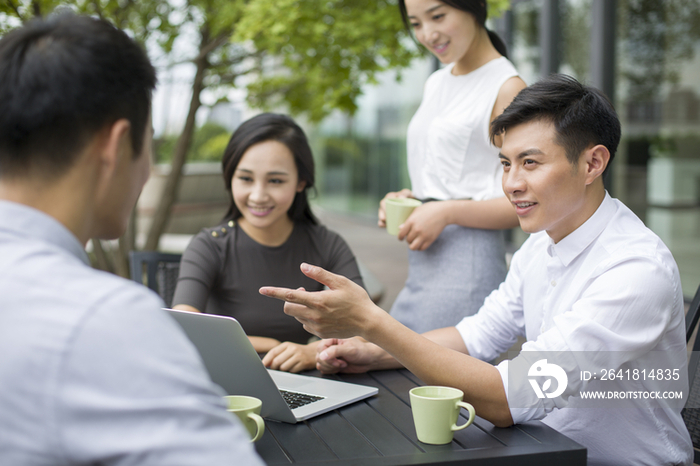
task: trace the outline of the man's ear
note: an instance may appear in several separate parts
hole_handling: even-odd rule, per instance
[[[586,163],[586,185],[592,184],[596,179],[600,178],[608,165],[610,158],[610,154],[607,148],[603,145],[596,145],[586,150],[584,155]]]
[[[131,157],[131,137],[130,133],[131,127],[130,122],[126,119],[119,119],[106,128],[103,134],[103,140],[101,145],[100,156],[102,167],[108,173],[115,170],[121,159],[125,156]]]

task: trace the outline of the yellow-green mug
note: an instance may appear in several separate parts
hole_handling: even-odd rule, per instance
[[[464,395],[462,391],[456,388],[436,386],[423,386],[411,389],[409,393],[414,422],[418,440],[424,443],[438,445],[450,443],[454,437],[454,432],[465,428],[472,424],[475,417],[475,411],[472,405],[462,401]],[[465,408],[469,413],[469,418],[465,424],[456,425],[460,408]]]
[[[262,403],[258,398],[248,396],[237,395],[225,397],[227,404],[228,411],[236,414],[248,431],[251,438],[251,443],[260,439],[264,433],[265,429],[264,421],[260,415]]]
[[[404,223],[416,207],[422,204],[419,200],[412,198],[390,198],[385,200],[385,210],[386,228],[388,233],[395,236],[398,235],[400,225]]]

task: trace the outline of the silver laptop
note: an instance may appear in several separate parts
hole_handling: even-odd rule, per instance
[[[378,388],[266,369],[239,323],[234,318],[207,314],[203,314],[167,309],[171,316],[175,319],[198,350],[213,381],[224,389],[228,394],[253,396],[262,400],[262,417],[289,423],[295,423],[377,394]]]

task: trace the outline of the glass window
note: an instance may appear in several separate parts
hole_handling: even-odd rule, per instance
[[[513,23],[511,60],[517,68],[520,75],[525,82],[529,84],[533,83],[539,79],[540,73],[540,59],[539,24],[540,12],[543,2],[540,0],[533,0],[531,1],[514,1],[512,4]]]
[[[572,76],[582,82],[590,82],[590,55],[591,33],[591,8],[592,0],[568,0],[560,4],[561,26],[562,39],[560,49],[561,60],[559,72]]]
[[[380,201],[387,192],[410,188],[406,157],[406,131],[410,120],[420,104],[424,83],[436,65],[429,57],[414,60],[411,66],[401,72],[401,81],[396,81],[396,71],[387,71],[378,76],[378,84],[367,86],[358,102],[358,111],[353,117],[338,112],[326,119],[309,137],[313,148],[317,169],[319,197],[314,201],[331,210],[356,213],[369,217],[376,217]]]
[[[700,281],[700,3],[683,0],[669,0],[662,2],[645,2],[630,0],[619,0],[617,16],[616,83],[616,106],[622,123],[623,135],[615,168],[614,193],[637,213],[653,231],[657,233],[672,251],[679,267],[685,296],[693,296]]]

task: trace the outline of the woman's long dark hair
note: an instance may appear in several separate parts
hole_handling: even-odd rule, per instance
[[[225,218],[235,220],[242,216],[233,199],[232,186],[232,179],[235,171],[242,157],[249,148],[256,144],[272,140],[277,141],[285,145],[293,155],[298,172],[298,179],[305,182],[305,187],[301,192],[297,192],[293,202],[287,213],[291,221],[302,221],[318,225],[318,220],[314,216],[308,203],[307,191],[314,186],[314,162],[311,150],[303,130],[289,117],[285,115],[269,113],[263,113],[252,118],[241,124],[233,134],[225,150],[222,161],[223,175],[226,188],[231,194],[231,203]]]
[[[486,0],[438,0],[443,3],[459,10],[472,14],[478,24],[486,30],[493,45],[500,54],[507,58],[507,50],[505,44],[497,34],[486,27],[485,23],[488,16],[487,11],[487,4]],[[405,0],[399,0],[399,7],[404,24],[410,34],[412,29],[408,16],[405,4]]]

